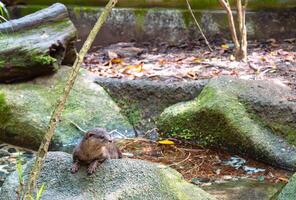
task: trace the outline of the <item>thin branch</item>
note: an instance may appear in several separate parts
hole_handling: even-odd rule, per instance
[[[237,35],[234,21],[232,11],[228,0],[219,0],[220,3],[222,7],[226,10],[228,18],[228,22],[231,33],[231,36],[234,43],[236,49],[239,49],[240,45],[238,41],[238,39]]]
[[[193,12],[189,2],[190,1],[186,0],[188,8],[198,28],[208,47],[210,51],[213,51],[213,49],[211,48],[209,43],[199,24]]]
[[[29,200],[33,192],[36,187],[36,182],[39,175],[45,158],[48,151],[48,148],[55,131],[57,125],[59,121],[60,117],[65,105],[67,99],[73,86],[79,71],[81,65],[86,54],[90,48],[97,34],[101,28],[107,17],[118,0],[109,0],[109,1],[96,23],[90,33],[78,55],[74,63],[66,85],[64,91],[57,104],[49,122],[48,128],[46,134],[45,134],[38,151],[36,157],[35,163],[32,167],[30,175],[27,184],[26,192],[24,198],[24,199]]]

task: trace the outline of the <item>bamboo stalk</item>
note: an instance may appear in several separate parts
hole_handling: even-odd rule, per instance
[[[70,74],[62,95],[58,101],[50,119],[47,131],[42,141],[36,156],[36,159],[34,164],[32,167],[29,179],[28,179],[26,188],[26,192],[23,199],[27,200],[31,199],[31,195],[33,194],[36,187],[36,182],[41,170],[44,161],[47,154],[49,145],[53,136],[63,110],[67,99],[73,86],[79,71],[81,65],[86,54],[90,48],[97,34],[106,20],[113,7],[114,7],[118,0],[109,0],[109,1],[96,23],[90,33],[78,55],[72,67],[72,70]]]

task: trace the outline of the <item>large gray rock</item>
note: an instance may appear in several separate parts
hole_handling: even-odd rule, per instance
[[[165,108],[181,101],[186,101],[194,99],[201,91],[206,84],[208,80],[194,81],[162,81],[140,80],[129,80],[109,78],[96,78],[96,82],[106,90],[122,110],[136,130],[139,135],[147,134],[146,132],[155,128],[156,127],[155,122],[157,117],[162,113]]]
[[[222,183],[216,184],[216,183],[208,187],[204,187],[205,190],[213,196],[220,200],[275,200],[273,199],[279,191],[283,188],[284,184],[285,183],[274,183],[260,182],[255,180],[249,179],[241,179],[237,181],[233,181]]]
[[[131,200],[214,200],[211,196],[196,186],[188,183],[184,180],[178,172],[170,168],[140,160],[123,159],[117,160],[110,160],[105,162],[98,168],[96,173],[91,176],[86,176],[86,168],[81,168],[77,174],[71,174],[69,170],[72,160],[71,155],[60,152],[51,152],[48,155],[38,181],[39,184],[46,183],[46,189],[42,196],[42,200],[87,200],[91,199],[102,200],[120,200],[118,199]],[[16,171],[6,179],[0,194],[0,200],[16,200],[16,195],[15,190],[18,184],[18,177]]]
[[[288,184],[282,189],[284,190],[282,190],[277,198],[279,200],[292,200],[296,199],[296,174],[294,174],[289,180]]]
[[[58,99],[63,92],[70,68],[64,66],[55,74],[51,76],[39,78],[27,83],[11,84],[0,84],[0,139],[3,141],[25,147],[36,149],[39,145],[42,138],[46,130],[51,114]],[[94,78],[89,72],[82,70],[79,75],[67,101],[65,109],[62,114],[61,120],[57,128],[52,145],[52,149],[64,149],[73,145],[81,138],[82,133],[75,128],[71,123],[71,121],[77,124],[86,130],[95,127],[103,127],[110,131],[115,129],[128,136],[134,136],[133,128],[125,117],[120,114],[120,110],[106,92],[99,86],[93,82]]]
[[[223,77],[218,79],[212,79],[197,98],[191,101],[177,104],[166,109],[161,115],[159,119],[158,126],[164,133],[179,137],[186,139],[191,139],[204,145],[209,145],[221,147],[225,147],[234,152],[246,154],[258,160],[263,161],[269,164],[291,170],[296,170],[296,130],[296,105],[295,98],[289,89],[274,83],[266,81],[250,81]]]

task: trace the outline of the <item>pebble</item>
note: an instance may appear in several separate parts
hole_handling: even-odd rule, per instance
[[[0,149],[0,158],[7,156],[10,156],[10,153],[3,149]]]
[[[24,150],[21,148],[16,147],[6,144],[2,143],[4,144],[0,144],[0,190],[5,180],[8,175],[16,170],[16,166],[17,160],[21,160],[22,165],[26,164],[28,160],[29,160],[34,157],[34,153],[30,151]]]
[[[9,148],[8,151],[10,153],[16,153],[18,151],[14,148]]]

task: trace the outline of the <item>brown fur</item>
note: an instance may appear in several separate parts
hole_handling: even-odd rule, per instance
[[[88,174],[94,173],[97,167],[107,159],[117,159],[122,158],[122,154],[118,147],[112,141],[110,136],[106,130],[101,128],[94,128],[94,129],[87,131],[84,136],[81,142],[74,148],[73,155],[73,164],[71,170],[72,173],[76,173],[79,169],[81,163],[88,165]]]

